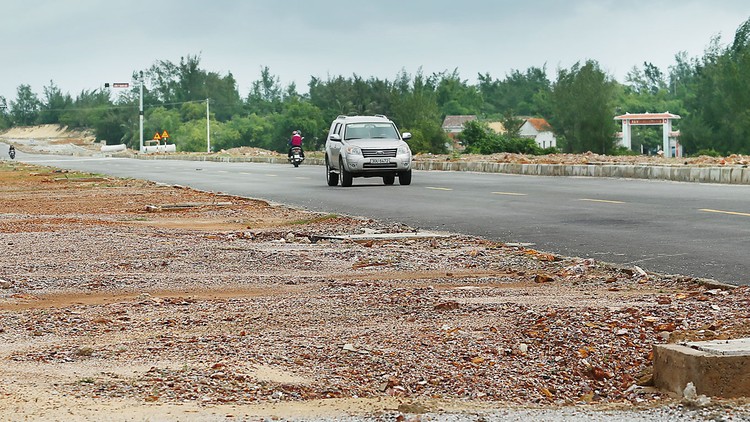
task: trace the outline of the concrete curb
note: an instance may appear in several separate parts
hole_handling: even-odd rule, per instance
[[[733,166],[711,167],[656,165],[640,164],[633,165],[625,164],[603,164],[598,163],[584,164],[528,164],[481,162],[414,162],[414,168],[420,170],[489,172],[511,174],[545,176],[592,177],[603,177],[666,180],[684,182],[735,184],[750,184],[750,169],[746,166]]]
[[[748,339],[740,339],[696,342],[681,344],[658,344],[653,347],[654,385],[658,388],[675,393],[678,397],[682,395],[688,384],[693,383],[697,394],[715,397],[731,398],[746,397],[750,396],[750,350],[748,350]]]
[[[662,180],[683,182],[750,185],[750,169],[746,166],[708,166],[704,167],[668,165],[590,163],[586,164],[529,164],[485,162],[441,161],[413,161],[414,170],[480,172],[543,176],[598,177]],[[248,162],[278,164],[289,164],[285,157],[234,157],[213,155],[199,156],[167,155],[158,154],[152,155],[135,155],[127,155],[132,158],[159,160],[157,159],[223,162]],[[303,165],[324,165],[324,159],[307,157]]]

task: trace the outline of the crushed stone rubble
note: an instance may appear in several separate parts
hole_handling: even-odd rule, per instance
[[[325,235],[414,230],[397,224],[333,215],[313,214],[256,201],[131,180],[72,183],[50,181],[56,174],[29,169],[29,179],[0,184],[0,240],[5,252],[0,264],[0,394],[22,398],[23,390],[14,389],[36,370],[54,378],[55,391],[64,396],[103,399],[129,398],[148,403],[250,404],[332,398],[398,397],[416,400],[454,399],[531,406],[628,405],[678,405],[678,400],[651,387],[652,348],[657,343],[738,338],[750,335],[750,288],[720,288],[688,277],[648,273],[639,268],[618,267],[588,259],[562,256],[462,235],[426,239],[330,240]],[[196,203],[201,205],[158,212],[147,211],[148,204]],[[70,374],[60,367],[89,367],[88,375]]]

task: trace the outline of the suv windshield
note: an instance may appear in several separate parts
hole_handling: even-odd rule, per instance
[[[351,123],[346,126],[344,139],[347,140],[367,138],[368,139],[400,139],[395,128],[391,123],[387,123]]]

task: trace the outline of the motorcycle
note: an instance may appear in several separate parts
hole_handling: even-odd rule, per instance
[[[15,148],[11,145],[9,148],[8,153],[10,158],[13,159],[15,158],[16,153]]]
[[[288,158],[289,162],[295,166],[293,167],[297,167],[304,161],[304,157],[302,155],[302,151],[301,147],[297,146],[295,146],[291,148],[291,154]]]

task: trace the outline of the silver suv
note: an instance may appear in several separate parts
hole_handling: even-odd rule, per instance
[[[410,185],[412,177],[412,155],[408,144],[404,141],[411,138],[411,134],[406,132],[401,135],[393,122],[383,115],[373,116],[339,116],[332,123],[326,140],[325,155],[327,182],[329,186],[337,186],[340,177],[342,186],[346,187],[351,186],[354,177],[382,177],[384,185],[392,185],[398,175],[400,185]]]

